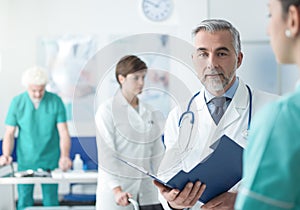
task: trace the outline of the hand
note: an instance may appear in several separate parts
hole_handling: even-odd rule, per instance
[[[11,164],[13,160],[14,159],[10,156],[1,155],[0,158],[0,166],[7,165]]]
[[[114,188],[113,191],[115,196],[115,200],[116,204],[122,206],[126,206],[130,204],[128,200],[128,199],[132,197],[132,195],[131,194],[127,192],[123,192],[120,187],[116,187],[118,188]]]
[[[199,199],[203,193],[205,189],[206,185],[201,183],[202,182],[198,181],[194,184],[190,182],[186,184],[186,185],[182,191],[180,191],[177,189],[171,189],[156,181],[154,181],[154,184],[158,187],[160,192],[165,199],[166,199],[172,209],[173,208],[178,209],[189,208],[195,205],[195,204]]]
[[[72,162],[70,158],[68,157],[60,157],[59,162],[59,168],[63,170],[64,171],[66,171],[71,168],[72,164]]]
[[[236,199],[237,193],[226,192],[218,196],[211,200],[201,207],[201,209],[208,210],[216,210],[214,209],[223,210],[233,210],[234,208],[234,204]]]

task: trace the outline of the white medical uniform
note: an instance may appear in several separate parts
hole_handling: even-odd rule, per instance
[[[193,110],[195,117],[195,122],[192,134],[188,146],[186,140],[188,138],[190,131],[190,126],[189,119],[183,120],[179,135],[179,129],[178,124],[181,114],[185,111],[177,107],[170,112],[166,124],[164,136],[166,149],[165,157],[159,171],[160,178],[167,181],[179,171],[182,170],[189,171],[208,155],[213,151],[208,147],[225,134],[244,148],[246,144],[249,110],[249,94],[246,85],[239,78],[239,85],[230,103],[218,125],[217,126],[212,118],[207,106],[204,95],[204,89],[200,91],[200,93],[193,102],[191,110]],[[252,93],[252,115],[256,113],[263,105],[276,99],[277,96],[260,91],[255,91],[251,89]],[[160,199],[165,209],[169,209],[168,205],[160,194]],[[198,202],[192,209],[199,209],[202,203]]]
[[[128,210],[133,208],[131,205],[124,207],[116,205],[112,189],[120,185],[124,192],[128,192],[132,194],[134,199],[138,201],[139,205],[144,205],[159,204],[158,192],[153,183],[151,178],[144,176],[142,178],[140,173],[116,158],[115,156],[134,163],[155,174],[164,153],[164,148],[161,136],[164,126],[164,121],[162,117],[145,104],[139,101],[138,112],[130,105],[119,91],[116,96],[99,106],[95,118],[97,129],[97,138],[99,169],[99,174],[97,190],[97,196],[96,209],[99,210]]]

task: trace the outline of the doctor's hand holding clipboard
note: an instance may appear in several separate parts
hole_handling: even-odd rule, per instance
[[[242,174],[242,160],[243,148],[226,136],[222,136],[218,141],[209,147],[215,150],[207,157],[193,168],[192,170],[187,172],[182,170],[179,172],[165,184],[157,179],[156,178],[154,183],[159,189],[160,193],[172,208],[189,208],[195,205],[198,199],[204,204],[201,209],[209,209],[217,207],[221,204],[226,209],[231,209],[232,205],[235,201],[236,193],[230,193],[229,190],[240,181]]]
[[[171,189],[167,187],[159,182],[155,180],[154,179],[154,183],[158,188],[163,197],[167,200],[170,206],[174,209],[178,209],[189,208],[195,205],[205,190],[206,186],[207,185],[203,184],[199,181],[193,184],[192,182],[186,184],[185,188],[181,191],[177,189]],[[234,202],[236,197],[236,193],[226,192],[215,198],[208,203],[202,206],[201,209],[210,209],[220,205],[221,201],[223,206],[230,206],[232,202]]]
[[[158,188],[163,197],[167,200],[170,206],[175,209],[181,209],[194,206],[204,192],[206,185],[201,183],[202,182],[198,181],[194,184],[190,182],[186,184],[186,185],[182,191],[180,191],[177,189],[171,189],[155,180],[154,179],[154,183]]]
[[[195,204],[200,198],[205,190],[206,186],[206,185],[198,181],[194,184],[191,182],[187,183],[184,188],[180,191],[180,190],[173,187],[167,183],[163,181],[156,176],[147,171],[141,167],[117,157],[114,157],[117,159],[131,167],[146,175],[151,177],[154,181],[152,182],[156,185],[160,192],[163,196],[168,202],[171,207],[177,209],[181,209],[194,206]]]

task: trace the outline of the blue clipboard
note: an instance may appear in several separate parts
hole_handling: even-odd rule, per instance
[[[182,170],[167,182],[167,184],[172,186],[177,189],[182,190],[188,182],[195,182],[199,180],[206,184],[206,188],[199,200],[204,203],[225,192],[232,188],[235,184],[241,180],[242,176],[242,164],[243,148],[235,142],[225,135],[224,135],[210,147],[215,150],[200,163],[187,173]]]
[[[206,189],[198,201],[205,203],[217,196],[229,190],[237,183],[241,180],[242,176],[242,164],[243,148],[235,142],[225,135],[209,147],[215,150],[201,162],[194,167],[191,171],[187,172],[181,170],[167,182],[162,181],[156,176],[150,173],[141,167],[137,166],[134,164],[116,157],[121,161],[128,165],[137,170],[168,187],[177,189],[182,190],[188,182],[195,182],[199,180],[206,185]]]

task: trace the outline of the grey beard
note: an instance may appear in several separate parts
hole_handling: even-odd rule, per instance
[[[229,77],[230,78],[226,78],[223,74],[224,78],[224,82],[221,81],[223,80],[219,77],[214,79],[208,80],[210,81],[206,83],[206,89],[211,91],[212,92],[217,92],[224,91],[225,87],[231,82],[234,77],[235,73],[235,71],[233,71]],[[208,73],[212,74],[215,74],[220,73],[215,69],[211,69],[211,72]]]
[[[208,87],[206,87],[207,89],[213,91],[211,92],[216,92],[223,91],[225,87],[223,84],[221,79],[219,78],[215,78],[217,79],[210,80],[209,84],[208,82]]]

